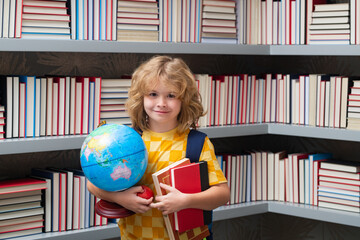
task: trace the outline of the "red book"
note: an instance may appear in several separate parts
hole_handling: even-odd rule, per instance
[[[209,180],[208,176],[207,163],[206,161],[201,161],[203,162],[194,163],[179,167],[173,168],[171,170],[171,182],[173,187],[174,187],[183,193],[197,193],[205,190],[209,188]],[[174,219],[175,229],[181,233],[187,230],[202,226],[207,225],[211,223],[211,212],[200,209],[187,208],[174,213]]]
[[[174,221],[174,213],[167,215],[163,215],[165,223],[166,228],[170,239],[173,240],[180,240],[182,237],[191,236],[190,240],[201,240],[210,234],[207,226],[200,227],[201,233],[193,233],[192,229],[181,233],[175,230],[173,221]],[[152,174],[152,176],[156,192],[158,196],[166,195],[166,191],[160,187],[160,183],[165,183],[163,184],[171,185],[170,173],[170,169],[190,164],[190,160],[187,158],[178,161],[162,169],[157,172]]]
[[[21,178],[23,179],[18,179],[1,181],[0,184],[0,194],[5,194],[18,192],[33,191],[33,190],[46,189],[46,181],[30,178]]]

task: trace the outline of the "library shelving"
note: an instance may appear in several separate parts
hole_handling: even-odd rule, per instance
[[[52,74],[78,74],[97,75],[107,77],[118,77],[122,74],[130,74],[142,60],[156,54],[165,54],[183,57],[194,73],[229,74],[235,74],[243,72],[263,73],[270,72],[292,72],[296,70],[303,73],[337,73],[355,76],[360,74],[358,67],[360,52],[360,46],[348,45],[340,46],[324,45],[320,46],[308,45],[283,46],[277,45],[200,44],[180,43],[149,43],[102,41],[46,40],[0,39],[0,75],[37,73],[42,74],[50,69]],[[314,141],[336,142],[349,143],[356,148],[354,155],[358,154],[360,143],[360,135],[358,131],[342,129],[326,128],[269,123],[211,127],[201,128],[214,141],[215,149],[218,149],[218,144],[223,140],[230,144],[226,147],[238,152],[245,150],[245,146],[236,145],[239,139],[250,137],[252,140],[266,136],[267,139],[283,137],[292,140],[300,138],[305,142],[309,141],[310,146]],[[216,209],[213,216],[214,222],[267,213],[272,213],[338,224],[351,227],[360,228],[360,214],[351,213],[310,206],[280,202],[255,202],[225,206]],[[67,156],[60,154],[61,162],[65,167],[77,154],[86,136],[82,135],[74,136],[48,137],[0,140],[0,172],[3,173],[17,166],[9,166],[14,157],[17,163],[24,156],[40,154],[45,155],[49,152],[70,152],[71,160],[67,160]],[[115,238],[119,236],[119,231],[116,224],[110,224],[106,226],[74,231],[42,234],[31,236],[35,239],[45,238],[54,239],[96,239]],[[63,61],[53,63],[51,58],[42,59],[48,54],[58,59],[64,56],[69,60],[73,55],[76,63],[70,68],[62,68]],[[102,56],[110,56],[130,63],[117,66],[103,61]],[[294,149],[308,151],[308,146],[300,144]],[[33,164],[27,160],[25,168],[31,168]],[[90,66],[98,66],[105,69],[100,71]],[[251,143],[254,148],[258,147],[256,140]],[[88,59],[89,54],[99,56],[94,58]],[[340,156],[342,149],[336,149]],[[223,150],[224,146],[219,146],[219,151]],[[8,60],[16,61],[9,65]],[[119,67],[119,71],[111,70]],[[7,58],[13,54],[17,56]],[[83,64],[88,67],[81,68]]]

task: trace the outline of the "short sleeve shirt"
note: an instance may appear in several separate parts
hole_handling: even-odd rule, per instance
[[[190,128],[183,133],[179,133],[176,128],[168,132],[162,133],[157,133],[150,131],[144,131],[142,137],[148,152],[148,165],[144,175],[138,184],[141,185],[147,185],[156,193],[152,178],[152,174],[185,157],[186,153],[187,138]],[[118,224],[120,228],[122,240],[134,239],[169,240],[162,214],[158,209],[152,209],[142,214],[137,214],[124,218],[120,219]],[[207,161],[208,165],[209,179],[210,186],[222,183],[226,183],[227,181],[215,156],[214,148],[208,137],[206,137],[200,158],[200,161]]]

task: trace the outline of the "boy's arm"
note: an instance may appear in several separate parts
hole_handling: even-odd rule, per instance
[[[136,213],[143,213],[149,210],[150,209],[149,204],[152,202],[153,198],[147,199],[142,198],[138,196],[137,197],[137,193],[142,192],[143,190],[141,186],[135,186],[123,191],[113,192],[106,191],[99,188],[94,185],[89,181],[87,181],[87,187],[90,192],[94,195],[99,198],[107,201],[116,203]]]
[[[184,209],[189,208],[196,208],[206,210],[212,210],[227,203],[230,198],[230,190],[227,183],[221,183],[212,186],[208,189],[204,191],[198,193],[192,194],[186,194],[182,193],[175,188],[165,184],[161,184],[161,187],[166,190],[169,194],[162,196],[156,196],[155,200],[158,202],[150,204],[150,207],[156,208],[160,210],[164,215]]]

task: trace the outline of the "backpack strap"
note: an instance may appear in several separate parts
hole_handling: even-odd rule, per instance
[[[200,157],[205,140],[206,136],[208,136],[204,133],[196,130],[195,129],[191,129],[188,135],[186,151],[186,157],[189,158],[191,163],[194,163],[199,162]],[[209,233],[210,231],[210,236],[206,237],[206,240],[211,240],[213,239],[212,228],[212,222],[208,225]],[[206,211],[205,214],[210,214],[212,220],[212,211]]]
[[[194,163],[199,161],[205,139],[207,135],[205,133],[198,131],[194,129],[191,129],[188,135],[186,151],[186,157],[190,159],[190,162]]]

